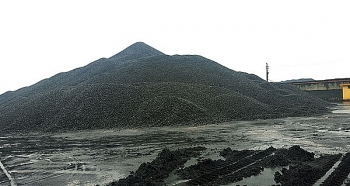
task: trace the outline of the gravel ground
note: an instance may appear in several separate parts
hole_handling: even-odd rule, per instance
[[[212,124],[199,126],[161,127],[121,130],[114,129],[108,130],[95,130],[49,134],[45,133],[15,134],[6,133],[0,136],[0,160],[15,180],[18,185],[59,185],[94,185],[99,184],[103,185],[128,176],[131,171],[135,172],[142,163],[149,162],[156,159],[159,153],[166,148],[172,151],[179,149],[198,147],[203,147],[198,157],[190,157],[184,165],[188,167],[206,159],[228,161],[219,153],[228,148],[234,151],[251,150],[255,152],[261,152],[272,146],[275,149],[287,149],[296,145],[307,151],[315,154],[315,158],[323,157],[324,154],[333,155],[342,154],[344,161],[348,161],[346,153],[350,152],[348,141],[350,137],[350,118],[349,105],[338,105],[334,113],[313,117],[295,117],[276,119],[228,122],[219,124]],[[165,179],[169,185],[182,180],[175,176],[171,176]],[[0,173],[0,185],[10,185],[7,177]],[[267,168],[259,174],[266,175],[276,172],[273,168]],[[280,171],[282,176],[280,180],[294,172]],[[252,182],[246,179],[236,182],[243,185]],[[349,169],[339,162],[340,172]],[[267,182],[274,181],[274,177],[265,176]],[[343,179],[344,175],[334,175]],[[306,168],[296,166],[297,170]],[[244,180],[248,182],[243,184]]]

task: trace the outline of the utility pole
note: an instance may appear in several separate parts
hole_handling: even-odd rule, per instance
[[[269,77],[268,79],[269,73],[269,67],[267,62],[266,64],[266,81],[269,82]]]

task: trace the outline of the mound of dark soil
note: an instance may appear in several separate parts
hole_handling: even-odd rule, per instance
[[[168,177],[170,172],[182,166],[192,157],[196,157],[200,155],[200,151],[204,150],[204,147],[196,147],[192,148],[182,149],[174,151],[170,151],[169,149],[165,149],[159,153],[157,158],[153,161],[149,163],[142,163],[136,172],[131,174],[127,178],[119,180],[118,182],[112,182],[106,186],[113,186],[144,185],[164,185],[163,180]]]
[[[175,150],[176,151],[163,150],[154,161],[147,163],[143,163],[135,173],[133,173],[126,178],[109,184],[110,185],[165,185],[164,180],[168,177],[170,172],[174,172],[184,182],[179,185],[225,185],[233,183],[252,176],[257,176],[266,168],[278,168],[281,170],[274,172],[275,181],[275,185],[309,185],[313,185],[325,175],[340,158],[342,154],[330,155],[325,155],[315,158],[313,153],[308,152],[302,149],[298,146],[294,146],[288,149],[276,149],[272,147],[265,150],[258,150],[254,151],[250,150],[237,151],[228,148],[223,150],[220,154],[225,157],[225,160],[215,160],[207,159],[201,160],[196,164],[184,168],[183,166],[190,157],[198,157],[203,148],[191,148]],[[341,185],[349,173],[349,154],[346,154],[337,168],[323,181],[322,185]]]
[[[321,114],[327,111],[327,103],[289,85],[274,83],[269,83],[254,75],[231,70],[215,62],[200,56],[192,55],[179,55],[169,56],[143,43],[139,42],[134,44],[110,58],[102,58],[86,66],[62,73],[41,81],[34,85],[0,95],[0,126],[2,130],[36,131],[41,130],[49,131],[125,127],[134,127],[199,124],[215,123],[234,120],[250,120],[260,118],[271,118],[291,116],[304,116]]]

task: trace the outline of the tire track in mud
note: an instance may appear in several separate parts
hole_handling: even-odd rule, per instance
[[[228,177],[242,169],[243,169],[254,163],[259,160],[264,158],[269,155],[273,153],[276,149],[272,147],[270,147],[270,148],[246,157],[236,162],[231,164],[225,165],[216,169],[197,178],[191,180],[186,184],[189,185],[209,185],[212,183],[222,179],[222,177]]]
[[[3,165],[1,161],[0,162],[0,167],[2,170],[2,171],[6,176],[10,182],[10,185],[13,186],[17,186],[17,184],[15,180],[7,170],[5,166]]]
[[[322,186],[338,186],[343,185],[343,184],[345,180],[348,176],[350,172],[350,153],[346,153],[345,155],[338,166],[331,174],[321,185]],[[346,184],[349,185],[349,184],[350,183]]]
[[[316,184],[319,180],[323,178],[326,174],[338,161],[341,158],[342,154],[337,154],[335,155],[325,155],[314,159],[310,161],[299,162],[299,163],[289,165],[289,169],[283,168],[281,172],[275,173],[275,181],[279,183],[283,186],[288,186],[301,185],[305,186],[320,185]]]
[[[220,159],[214,161],[210,159],[207,159],[197,163],[199,169],[190,170],[186,169],[180,169],[182,170],[177,172],[182,178],[186,179],[190,179],[197,178],[201,176],[210,174],[216,171],[221,168],[230,166],[231,165],[247,157],[249,157],[253,155],[257,151],[250,150],[236,151],[232,152],[231,149],[225,149],[219,154],[227,159],[225,161]]]

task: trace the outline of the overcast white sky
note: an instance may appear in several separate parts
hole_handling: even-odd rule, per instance
[[[119,52],[128,46],[138,41],[142,41],[167,54],[198,54],[213,60],[231,69],[255,74],[265,79],[265,62],[270,64],[270,79],[274,81],[301,78],[325,79],[350,77],[350,1],[343,0],[335,1],[327,1],[317,0],[313,1],[299,0],[286,1],[278,0],[244,0],[240,1],[228,0],[213,1],[197,0],[83,0],[1,0],[0,4],[0,93],[30,85],[61,72],[83,66],[102,57],[109,57]]]

